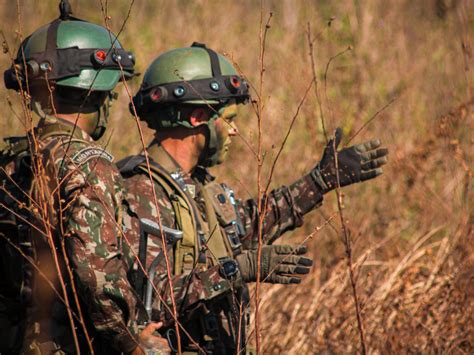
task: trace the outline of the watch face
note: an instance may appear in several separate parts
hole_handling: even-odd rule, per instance
[[[224,276],[225,277],[229,278],[233,276],[237,273],[238,270],[236,262],[233,260],[226,260],[228,261],[224,261],[221,265],[221,270]]]

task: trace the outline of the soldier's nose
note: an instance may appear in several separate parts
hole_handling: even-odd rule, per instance
[[[233,123],[231,123],[231,124],[228,131],[228,135],[231,137],[236,136],[238,134],[238,130],[237,126]]]

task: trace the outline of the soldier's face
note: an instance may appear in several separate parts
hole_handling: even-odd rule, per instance
[[[231,137],[238,135],[238,130],[236,126],[234,121],[237,116],[237,104],[234,103],[226,106],[219,111],[219,117],[215,123],[216,127],[217,139],[217,160],[218,164],[222,163],[225,159],[227,155],[231,141]]]

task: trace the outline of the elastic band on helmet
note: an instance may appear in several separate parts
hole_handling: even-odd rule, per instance
[[[203,44],[194,42],[191,47],[197,47],[205,49],[209,55],[213,77],[211,78],[200,79],[162,84],[155,86],[142,86],[138,92],[133,98],[133,104],[139,116],[167,106],[194,101],[208,101],[213,102],[217,101],[220,104],[224,104],[231,99],[235,99],[237,103],[245,103],[250,100],[249,86],[245,79],[237,75],[232,75],[222,76],[218,56],[216,52],[208,48]],[[134,114],[132,105],[129,110]]]
[[[222,76],[217,77],[163,84],[149,88],[141,89],[133,99],[134,105],[141,112],[146,112],[155,110],[158,106],[172,105],[192,101],[217,101],[220,103],[225,103],[231,99],[235,99],[237,103],[244,103],[250,99],[249,90],[247,82],[238,76]]]

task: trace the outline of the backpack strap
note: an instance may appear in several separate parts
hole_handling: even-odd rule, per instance
[[[116,165],[118,169],[122,176],[127,177],[132,176],[138,173],[136,169],[139,165],[145,162],[145,157],[142,155],[133,155],[135,156],[130,156],[123,159],[116,163]]]

